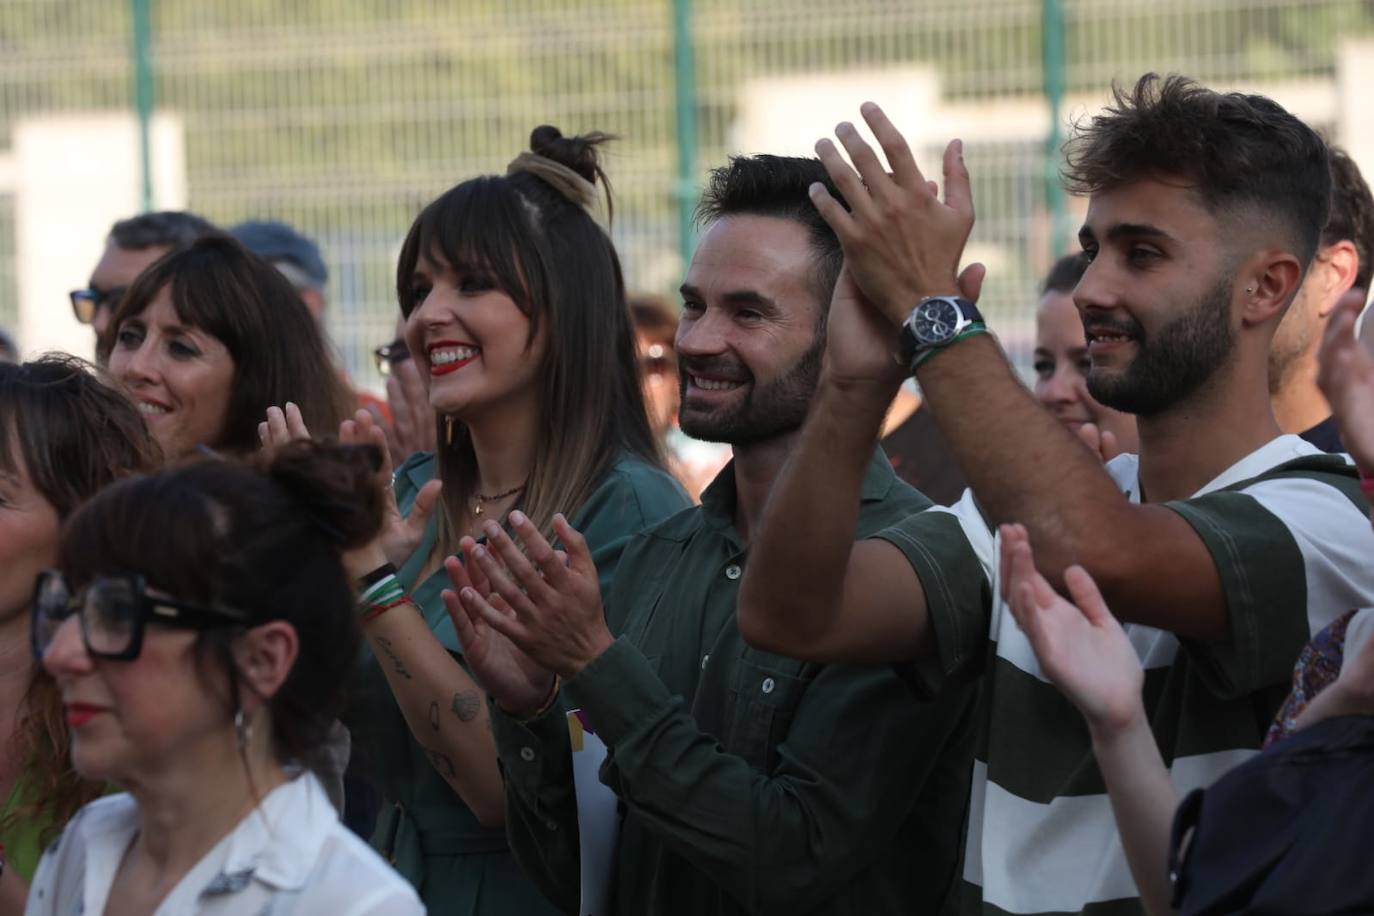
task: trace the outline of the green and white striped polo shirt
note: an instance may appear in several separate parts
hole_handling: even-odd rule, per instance
[[[903,551],[922,581],[938,646],[937,656],[913,666],[917,679],[934,692],[953,679],[984,676],[967,839],[962,914],[1140,913],[1138,895],[1126,862],[1085,724],[1077,711],[1042,674],[1027,640],[998,594],[998,540],[969,493],[952,507],[930,509],[878,535]],[[1305,641],[1344,611],[1374,604],[1374,535],[1355,473],[1346,456],[1325,456],[1296,436],[1281,436],[1240,461],[1188,500],[1168,504],[1198,531],[1216,562],[1227,596],[1231,637],[1225,644],[1200,644],[1140,624],[1125,627],[1146,671],[1144,699],[1154,733],[1180,793],[1206,784],[1255,753],[1288,686],[1293,663]],[[1139,501],[1136,455],[1123,455],[1106,468],[1131,501]]]

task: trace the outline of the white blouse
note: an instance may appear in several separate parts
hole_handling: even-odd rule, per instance
[[[189,871],[162,902],[153,916],[234,916],[269,912],[275,916],[409,916],[426,912],[411,886],[368,846],[343,826],[316,777],[306,772],[276,788]],[[24,916],[71,916],[103,913],[118,866],[141,825],[137,804],[129,794],[101,798],[83,807],[43,855],[31,886]]]

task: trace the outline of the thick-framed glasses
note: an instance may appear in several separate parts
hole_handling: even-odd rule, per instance
[[[73,592],[60,572],[45,569],[38,575],[32,610],[31,641],[35,658],[42,660],[63,622],[77,614],[85,650],[93,657],[114,660],[133,660],[140,654],[147,622],[184,629],[207,630],[246,625],[245,615],[230,611],[209,609],[149,594],[144,578],[137,575],[99,576],[81,590]]]
[[[391,342],[374,349],[373,354],[377,371],[384,376],[390,375],[393,367],[397,364],[412,358],[404,339],[397,338]]]
[[[118,304],[127,288],[122,286],[103,291],[93,287],[84,289],[72,290],[69,295],[75,316],[80,323],[91,324],[98,310],[104,306],[113,310]]]

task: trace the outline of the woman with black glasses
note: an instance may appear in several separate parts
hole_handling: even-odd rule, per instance
[[[367,544],[381,526],[382,500],[372,479],[381,459],[375,448],[298,444],[251,464],[211,459],[118,483],[78,511],[63,530],[55,569],[39,575],[32,612],[33,651],[60,688],[75,770],[88,779],[114,783],[129,790],[85,805],[45,854],[33,882],[27,914],[138,913],[409,914],[424,911],[409,885],[343,826],[310,767],[344,701],[341,673],[355,663],[360,634],[339,551]]]

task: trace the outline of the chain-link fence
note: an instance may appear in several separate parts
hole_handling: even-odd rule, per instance
[[[1046,67],[1059,68],[1066,93],[1101,99],[1112,79],[1129,80],[1145,70],[1178,71],[1221,83],[1335,79],[1339,40],[1374,31],[1374,4],[1349,0],[1154,0],[749,0],[676,0],[689,30],[675,30],[675,0],[464,0],[460,3],[417,3],[398,0],[242,0],[234,3],[152,0],[152,48],[155,108],[177,114],[184,124],[188,207],[224,225],[252,216],[287,220],[320,242],[331,270],[329,327],[345,365],[363,382],[376,384],[367,351],[390,337],[394,316],[394,262],[399,241],[420,205],[462,177],[502,169],[538,123],[553,123],[570,132],[597,128],[620,135],[610,166],[618,198],[614,231],[632,286],[669,293],[682,277],[678,215],[687,189],[737,145],[742,87],[760,79],[810,78],[922,66],[932,68],[941,99],[974,114],[1017,106],[1041,112],[1037,128],[968,144],[980,218],[974,242],[993,270],[986,296],[987,310],[1011,338],[1024,332],[1039,275],[1052,259],[1057,240],[1051,226],[1053,158],[1047,155]],[[0,151],[18,118],[48,113],[130,110],[133,106],[131,6],[114,0],[0,0]],[[15,318],[17,291],[12,196],[0,192],[0,324]],[[1047,60],[1043,24],[1055,7],[1063,21],[1061,58]],[[694,50],[695,76],[686,87],[677,84],[674,48],[685,39]],[[695,135],[680,136],[677,104],[685,97],[693,107]],[[691,152],[697,170],[684,185],[678,174],[681,151]],[[936,163],[938,123],[921,149],[926,162]]]

